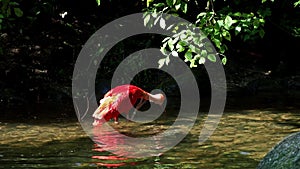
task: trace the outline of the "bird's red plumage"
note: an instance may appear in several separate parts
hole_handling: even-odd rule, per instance
[[[117,119],[120,113],[128,113],[130,109],[131,109],[138,99],[142,98],[143,99],[148,99],[148,93],[146,92],[142,89],[136,86],[132,85],[122,85],[114,88],[107,92],[104,97],[100,102],[100,105],[93,115],[96,121],[103,121],[103,120],[107,121],[113,118]]]

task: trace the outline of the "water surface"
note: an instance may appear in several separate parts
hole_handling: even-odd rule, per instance
[[[259,162],[270,149],[277,143],[289,134],[300,131],[300,120],[299,110],[272,110],[264,109],[262,110],[250,110],[228,111],[224,113],[218,127],[210,138],[202,144],[198,143],[199,135],[206,117],[204,113],[199,115],[195,125],[187,136],[176,146],[167,152],[148,158],[129,158],[118,156],[106,151],[100,146],[95,145],[83,130],[80,124],[75,120],[51,120],[46,123],[38,120],[27,122],[0,121],[0,168],[79,168],[77,169],[114,167],[125,168],[209,168],[215,169],[248,168],[256,168]],[[139,137],[154,135],[167,129],[170,124],[174,121],[176,117],[165,116],[159,120],[146,124],[139,124],[131,122],[127,122],[122,118],[119,125],[111,125],[128,136]]]

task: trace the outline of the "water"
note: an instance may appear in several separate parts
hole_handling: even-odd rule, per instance
[[[25,122],[20,122],[6,121],[0,122],[0,168],[24,168],[28,169],[33,168],[76,168],[80,169],[116,167],[123,168],[141,168],[145,169],[149,168],[200,168],[211,169],[256,168],[259,162],[272,147],[286,136],[294,132],[300,131],[299,110],[286,110],[278,111],[277,110],[249,110],[229,111],[225,112],[217,128],[212,136],[207,141],[200,145],[198,144],[198,140],[205,116],[201,115],[197,120],[195,125],[185,139],[173,148],[165,153],[149,158],[128,158],[117,156],[95,145],[83,130],[79,123],[75,120],[53,120],[48,122],[36,120]],[[143,125],[127,122],[122,118],[119,125],[112,125],[123,133],[133,136],[142,136],[153,135],[166,129],[174,119],[176,117],[166,117],[165,119],[148,124]]]

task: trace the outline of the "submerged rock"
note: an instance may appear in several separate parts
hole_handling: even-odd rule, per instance
[[[276,145],[262,160],[259,164],[257,168],[258,169],[299,169],[300,167],[300,132],[298,132],[288,136]]]

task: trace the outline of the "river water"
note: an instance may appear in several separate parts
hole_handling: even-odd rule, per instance
[[[255,168],[267,152],[277,143],[288,135],[292,133],[300,131],[300,120],[299,110],[291,109],[280,110],[266,109],[250,109],[248,110],[238,110],[226,111],[223,115],[219,124],[213,134],[208,140],[201,144],[198,143],[199,136],[205,119],[205,115],[199,115],[198,119],[190,132],[182,141],[170,150],[156,156],[144,158],[129,158],[118,156],[107,151],[96,145],[84,131],[82,127],[76,119],[49,119],[46,123],[45,120],[34,120],[19,122],[13,122],[17,120],[8,120],[0,121],[0,168],[8,169],[11,168],[45,168],[49,169],[53,168],[79,168],[77,169],[114,167],[125,168],[162,168],[166,169],[171,168],[231,169],[236,168]],[[119,125],[111,124],[116,128],[129,135],[137,135],[135,128],[141,136],[147,136],[163,130],[177,117],[165,117],[153,123],[140,125],[132,122],[128,122],[122,118]]]

